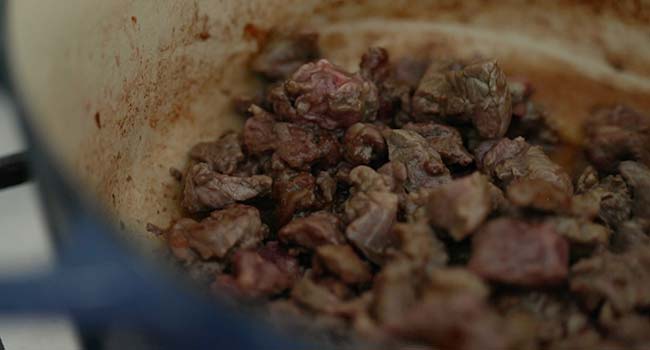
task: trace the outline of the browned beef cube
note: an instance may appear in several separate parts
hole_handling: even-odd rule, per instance
[[[623,106],[616,106],[611,108],[602,108],[596,111],[585,123],[585,130],[586,142],[585,150],[590,162],[600,170],[614,172],[621,160],[635,160],[650,166],[650,121],[650,117],[642,115],[633,109]]]
[[[259,155],[276,149],[278,140],[274,130],[275,120],[272,115],[254,104],[250,109],[252,116],[246,120],[242,133],[244,144],[248,153],[252,155]]]
[[[338,162],[340,155],[340,146],[334,135],[320,129],[286,123],[276,123],[273,127],[274,136],[277,137],[275,145],[276,155],[294,169],[307,169],[313,164],[319,161],[324,161],[326,164],[333,165]]]
[[[284,271],[272,262],[265,259],[255,251],[250,251],[244,250],[236,253],[233,259],[233,269],[234,283],[240,294],[250,297],[272,296],[280,293],[290,288],[296,277]]]
[[[352,248],[348,245],[342,245],[338,244],[334,245],[331,244],[327,245],[322,245],[316,248],[316,257],[326,270],[336,276],[345,283],[350,284],[356,284],[369,282],[372,277],[368,264],[359,258]]]
[[[386,133],[386,140],[388,144],[389,154],[389,159],[393,162],[402,162],[406,167],[408,178],[406,185],[407,190],[414,191],[424,187],[434,187],[450,180],[449,171],[443,163],[439,153],[435,151],[423,137],[414,131],[404,130],[391,130]]]
[[[513,140],[505,139],[488,141],[481,144],[475,151],[479,169],[501,183],[506,189],[512,182],[523,180],[530,180],[543,181],[563,192],[568,196],[573,195],[573,185],[569,176],[560,166],[555,163],[537,146],[531,146],[520,137]]]
[[[297,303],[305,307],[314,311],[330,314],[334,314],[339,308],[342,302],[340,298],[339,298],[327,288],[314,282],[309,276],[305,276],[295,284],[291,292],[291,298]]]
[[[434,150],[440,154],[443,160],[447,165],[456,164],[466,166],[473,162],[473,157],[464,147],[462,138],[460,132],[454,128],[444,125],[432,122],[425,123],[407,123],[403,129],[415,131],[426,139]]]
[[[351,74],[332,64],[324,58],[316,62],[303,65],[285,82],[276,86],[270,90],[268,100],[272,103],[275,113],[285,120],[301,123],[313,123],[325,129],[347,128],[357,122],[374,120],[378,109],[378,99],[375,85],[358,74]]]
[[[413,97],[413,110],[418,120],[427,120],[433,118],[438,118],[454,122],[471,121],[482,138],[495,138],[504,136],[510,124],[512,106],[511,97],[505,75],[495,60],[488,60],[471,64],[461,69],[453,69],[455,63],[443,62],[434,63],[429,67]]]
[[[360,192],[352,196],[345,204],[345,210],[349,223],[346,230],[346,236],[357,248],[363,252],[366,257],[375,263],[380,264],[384,261],[387,249],[394,244],[394,238],[391,233],[393,226],[397,219],[398,201],[397,195],[387,192],[382,192],[373,191],[369,192]]]
[[[429,220],[434,225],[446,229],[454,239],[460,241],[475,231],[484,221],[493,208],[489,185],[487,178],[483,175],[477,172],[472,175],[457,179],[432,190],[429,196]]]
[[[549,219],[549,222],[554,225],[556,231],[565,238],[572,244],[589,247],[606,246],[612,233],[607,227],[590,221],[585,219],[562,216],[558,216]]]
[[[316,185],[314,177],[310,173],[304,172],[298,173],[286,172],[276,177],[273,187],[272,196],[277,203],[276,214],[279,224],[283,225],[290,221],[293,216],[296,212],[314,207],[316,203],[315,189]]]
[[[168,230],[165,235],[175,255],[182,260],[192,260],[187,247],[197,252],[202,259],[223,258],[234,248],[249,248],[257,246],[267,234],[267,228],[262,224],[258,210],[250,206],[236,204],[225,209],[212,212],[208,217],[199,222],[189,219],[181,219]]]
[[[308,216],[294,219],[281,229],[278,233],[279,239],[284,242],[293,244],[310,249],[315,249],[321,245],[330,244],[341,244],[345,242],[341,228],[342,225],[339,218],[333,214],[323,211],[319,211]]]
[[[346,160],[352,164],[357,165],[367,165],[376,160],[382,159],[386,153],[386,146],[384,138],[380,130],[372,124],[356,123],[349,128],[346,132],[343,141],[343,153]]]
[[[607,251],[603,251],[593,257],[578,261],[571,269],[570,286],[572,291],[581,297],[584,304],[591,309],[597,308],[603,301],[607,301],[617,313],[625,313],[637,308],[650,306],[650,257],[650,251],[646,245],[641,245],[623,254],[617,255]]]
[[[571,205],[571,194],[565,192],[553,184],[547,181],[539,179],[524,179],[514,180],[507,188],[507,197],[511,203],[519,207],[530,208],[549,212],[566,213],[570,211]]]
[[[403,339],[420,343],[428,344],[440,349],[459,350],[497,350],[506,348],[507,341],[502,333],[503,325],[495,313],[479,298],[471,294],[461,293],[450,296],[431,297],[420,303],[414,305],[399,319],[389,324],[386,328],[392,334]]]
[[[619,167],[621,174],[632,189],[632,194],[634,215],[639,218],[650,220],[650,169],[641,163],[629,161],[623,161]],[[650,144],[645,145],[650,148]]]
[[[241,146],[239,133],[229,132],[220,137],[217,141],[200,143],[194,146],[190,151],[190,158],[200,162],[208,163],[213,170],[221,174],[228,175],[232,175],[236,170],[239,164],[243,162],[245,158]]]
[[[373,286],[374,300],[372,307],[373,313],[380,323],[393,323],[401,318],[417,301],[417,288],[420,281],[418,277],[421,272],[418,265],[408,259],[396,259],[387,263],[377,275]]]
[[[409,259],[426,268],[444,266],[448,260],[448,256],[444,245],[435,235],[435,234],[428,224],[420,221],[421,222],[403,223],[399,223],[394,226],[393,233],[397,242],[398,250],[399,254],[404,256]]]
[[[191,213],[196,213],[223,208],[234,203],[251,199],[259,196],[263,196],[269,193],[273,182],[270,177],[263,175],[256,175],[248,177],[243,177],[223,175],[212,171],[207,163],[199,163],[194,165],[190,168],[185,176],[182,204],[185,209]]]
[[[486,279],[510,284],[528,286],[553,285],[565,280],[568,273],[568,245],[565,239],[560,236],[551,224],[531,224],[517,219],[501,218],[489,222],[474,236],[472,244],[472,255],[468,265],[470,269]]]
[[[597,217],[611,228],[615,228],[628,219],[632,212],[633,203],[630,191],[624,179],[618,175],[610,175],[598,180],[597,174],[593,175],[589,175],[589,168],[581,177],[578,184],[580,193],[572,199],[572,210],[575,215],[591,219]]]

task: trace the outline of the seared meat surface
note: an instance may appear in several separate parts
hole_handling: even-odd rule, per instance
[[[416,56],[393,59],[384,48],[370,48],[362,55],[358,72],[351,72],[321,57],[317,34],[270,32],[249,64],[252,71],[262,77],[263,89],[237,99],[236,108],[244,117],[242,132],[226,132],[189,149],[189,164],[182,175],[180,204],[186,214],[165,229],[150,227],[166,241],[172,254],[195,280],[221,295],[268,304],[272,317],[294,315],[306,329],[323,329],[340,341],[363,338],[379,349],[512,350],[573,349],[647,349],[650,335],[650,118],[624,105],[597,109],[585,123],[583,172],[573,178],[549,153],[566,146],[550,122],[545,108],[534,101],[534,82],[521,78],[506,78],[507,69],[493,59],[465,61]]]

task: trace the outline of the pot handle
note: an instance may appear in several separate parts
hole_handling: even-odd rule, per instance
[[[28,165],[27,156],[27,151],[18,153],[2,157],[0,157],[0,190],[9,187],[18,185],[28,181],[31,176]]]
[[[182,283],[151,262],[125,249],[111,232],[109,226],[100,226],[90,214],[78,218],[70,229],[70,239],[62,243],[59,262],[55,270],[39,275],[9,279],[0,278],[0,314],[63,314],[71,316],[83,329],[105,329],[115,324],[140,333],[156,345],[156,349],[234,349],[245,350],[262,349],[279,350],[308,348],[301,341],[279,334],[263,321],[236,311],[225,303],[217,303],[209,297],[195,291],[193,286]]]

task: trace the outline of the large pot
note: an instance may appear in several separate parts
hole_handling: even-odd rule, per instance
[[[64,1],[18,0],[9,3],[9,48],[13,79],[27,110],[30,125],[74,187],[87,198],[100,205],[118,230],[148,253],[159,251],[160,241],[145,231],[146,223],[164,226],[180,215],[178,186],[168,173],[168,167],[184,168],[188,147],[199,141],[211,139],[227,129],[238,129],[243,121],[230,110],[231,97],[254,89],[256,79],[247,72],[246,62],[257,49],[256,33],[273,27],[310,28],[321,33],[320,43],[326,57],[353,70],[362,51],[370,45],[385,46],[394,57],[415,52],[423,55],[496,57],[509,76],[527,76],[536,88],[535,99],[544,104],[566,139],[579,145],[581,122],[594,105],[622,102],[642,110],[650,111],[650,5],[645,1],[453,1],[361,0],[353,1],[277,0],[107,1],[73,0]]]

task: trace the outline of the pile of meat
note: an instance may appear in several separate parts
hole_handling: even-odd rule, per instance
[[[533,90],[527,81],[507,78],[496,60],[461,61],[403,59],[391,61],[386,50],[372,47],[363,55],[358,72],[351,73],[319,56],[316,34],[281,35],[273,33],[250,65],[266,82],[265,90],[254,97],[237,99],[236,107],[246,119],[242,132],[228,132],[211,142],[199,143],[189,151],[190,164],[182,176],[182,206],[188,215],[161,232],[172,252],[192,276],[216,292],[267,303],[270,315],[297,315],[306,324],[323,326],[339,341],[360,338],[386,348],[451,349],[510,349],[645,348],[650,338],[650,119],[622,106],[598,109],[585,124],[585,169],[574,179],[546,154],[560,143],[541,108],[531,100]]]

